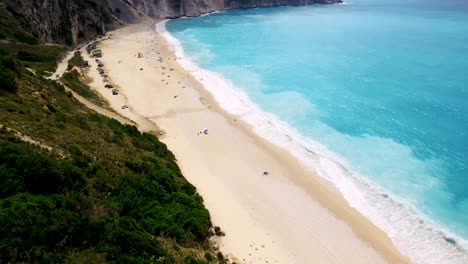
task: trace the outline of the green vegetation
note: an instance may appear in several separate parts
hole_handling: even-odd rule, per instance
[[[123,124],[98,114],[80,104],[57,82],[45,79],[21,68],[23,64],[12,57],[8,51],[1,53],[1,73],[8,72],[7,78],[0,74],[2,83],[13,82],[15,89],[1,87],[0,98],[0,179],[0,263],[33,262],[54,263],[58,262],[79,263],[224,263],[224,257],[210,249],[207,242],[211,226],[210,217],[194,187],[182,175],[171,152],[154,135],[139,132],[136,127]],[[14,129],[51,148],[51,150],[24,141],[6,128]],[[78,86],[76,77],[66,75],[63,80],[71,82],[74,89]],[[41,52],[21,51],[43,56]],[[31,59],[28,53],[18,57]]]
[[[9,55],[21,61],[25,67],[31,68],[36,70],[42,75],[44,75],[44,71],[53,72],[56,67],[56,61],[65,51],[66,47],[58,45],[38,45],[39,43],[37,36],[31,35],[30,31],[17,21],[15,16],[10,13],[3,5],[0,5],[0,39],[4,39],[0,43],[0,50]]]
[[[41,75],[48,75],[44,73],[46,71],[51,73],[54,72],[57,65],[57,61],[59,58],[66,50],[64,46],[52,45],[33,45],[21,43],[0,43],[0,50],[12,57],[14,57],[20,61],[21,61],[24,66],[30,68],[37,70]]]
[[[98,105],[102,106],[103,107],[107,107],[107,105],[103,98],[99,95],[92,91],[90,87],[82,82],[80,80],[78,77],[76,77],[70,73],[66,73],[62,76],[61,80],[65,85],[80,95],[84,97]]]
[[[0,93],[1,91],[12,92],[16,92],[18,87],[16,82],[15,75],[18,74],[18,66],[14,60],[14,59],[7,55],[4,51],[0,50]]]
[[[82,65],[83,59],[80,52],[75,52],[73,57],[69,60],[68,70],[70,70],[74,67],[76,66],[79,67]]]

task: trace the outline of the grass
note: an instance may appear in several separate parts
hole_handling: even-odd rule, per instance
[[[46,75],[46,72],[54,72],[57,65],[57,62],[61,56],[66,52],[66,46],[50,45],[34,45],[22,43],[0,43],[0,50],[9,55],[18,59],[26,67],[34,69],[42,75]]]
[[[73,57],[69,60],[68,70],[70,70],[74,67],[76,66],[79,67],[82,65],[83,59],[80,52],[75,52]]]
[[[76,77],[70,73],[66,73],[62,76],[61,80],[66,86],[70,88],[77,93],[85,98],[102,107],[103,107],[107,108],[108,106],[104,99],[99,95],[93,91],[92,91],[90,87],[82,82],[78,77]]]

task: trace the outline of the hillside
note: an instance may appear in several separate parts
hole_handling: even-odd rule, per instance
[[[172,153],[153,135],[139,132],[137,128],[100,115],[81,104],[57,82],[45,79],[40,75],[50,68],[65,47],[20,43],[11,38],[8,43],[2,43],[0,54],[0,242],[0,263],[58,263],[102,263],[107,262],[130,263],[213,263],[223,262],[223,256],[211,248],[208,239],[214,233],[209,214],[195,188],[182,176]]]

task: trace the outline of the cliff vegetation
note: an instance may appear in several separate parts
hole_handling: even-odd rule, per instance
[[[17,39],[3,44],[0,56],[0,263],[103,263],[107,262],[124,263],[223,263],[224,258],[209,246],[208,239],[213,233],[209,214],[195,188],[183,177],[171,152],[154,135],[139,132],[136,127],[125,125],[96,113],[81,104],[57,82],[46,79],[38,72],[48,68],[52,57],[54,62],[64,47],[22,43]],[[35,45],[27,54],[21,45]]]

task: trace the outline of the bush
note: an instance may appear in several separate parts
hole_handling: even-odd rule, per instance
[[[68,70],[71,70],[74,66],[81,67],[81,66],[83,62],[83,58],[81,56],[80,52],[75,52],[73,57],[69,60],[68,66]]]
[[[78,189],[82,188],[85,182],[84,178],[85,174],[77,167],[73,165],[67,160],[58,162],[49,156],[35,152],[31,152],[29,148],[19,143],[0,140],[0,167],[3,168],[3,175],[0,179],[0,184],[4,190],[0,192],[0,198],[4,198],[20,192],[27,192],[35,194],[49,194],[58,193],[66,189]]]
[[[91,88],[87,85],[83,83],[76,77],[70,73],[65,73],[62,77],[62,82],[67,86],[80,95],[86,98],[99,105],[104,105],[104,103],[101,97],[91,90]]]
[[[106,255],[101,253],[98,253],[91,249],[89,249],[79,252],[71,252],[67,257],[64,262],[67,264],[98,264],[105,263],[106,261]]]
[[[224,261],[225,259],[224,255],[220,252],[217,252],[217,259],[220,261]]]
[[[10,92],[16,92],[18,89],[17,83],[16,82],[14,73],[6,68],[2,66],[0,66],[0,90]]]
[[[22,61],[37,62],[47,62],[55,60],[55,59],[43,56],[28,52],[24,51],[19,51],[17,54],[17,58]]]
[[[6,52],[2,50],[0,50],[0,90],[10,92],[16,92],[18,88],[18,87],[15,76],[15,71],[17,70],[17,66],[16,63],[13,58],[12,58],[3,54],[7,53]]]
[[[51,151],[21,141],[5,129],[0,130],[0,263],[70,263],[74,259],[81,259],[88,264],[91,259],[117,263],[183,263],[186,256],[203,256],[209,230],[211,226],[210,216],[195,188],[183,178],[172,153],[153,135],[141,132],[134,126],[125,125],[91,111],[66,94],[61,85],[32,74],[15,74],[21,96],[7,93],[0,95],[0,123],[20,131],[34,139],[52,147]],[[186,259],[192,263],[206,263],[205,259],[199,260],[195,257]],[[118,139],[119,145],[111,143],[114,138]]]
[[[1,259],[7,262],[34,262],[47,257],[49,252],[72,245],[79,236],[81,227],[80,223],[81,221],[79,213],[71,209],[70,204],[63,195],[47,196],[36,196],[26,193],[12,196],[0,201],[0,238],[1,245],[0,252]]]
[[[6,55],[4,56],[0,55],[0,65],[12,71],[18,71],[18,69],[17,62],[11,57]]]
[[[204,256],[207,261],[210,262],[214,261],[215,259],[213,255],[208,252],[206,252]]]
[[[14,37],[19,41],[28,44],[35,45],[39,44],[39,42],[37,38],[30,36],[21,32],[16,32],[15,34],[14,32]]]
[[[206,264],[206,262],[202,261],[199,260],[192,256],[186,256],[183,263],[186,264]]]

